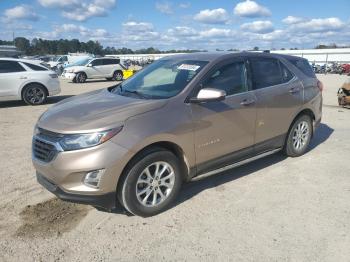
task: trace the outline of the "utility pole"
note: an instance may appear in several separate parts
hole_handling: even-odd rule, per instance
[[[15,47],[15,37],[14,30],[12,35],[13,37],[13,44]]]

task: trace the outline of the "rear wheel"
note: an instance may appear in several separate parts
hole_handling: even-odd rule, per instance
[[[29,104],[30,105],[40,105],[46,102],[47,97],[47,93],[46,89],[42,86],[38,84],[31,84],[27,86],[26,86],[23,92],[22,97],[25,103]]]
[[[296,119],[289,131],[284,150],[284,153],[288,156],[293,157],[297,157],[303,155],[307,150],[308,146],[309,146],[313,131],[312,122],[311,117],[307,115],[303,115]]]
[[[123,72],[119,70],[117,72],[116,70],[113,74],[113,79],[116,81],[122,81],[123,79]]]
[[[118,199],[129,212],[135,215],[146,217],[155,215],[165,210],[176,198],[180,189],[182,182],[180,171],[179,162],[176,156],[169,151],[161,149],[158,151],[152,152],[140,158],[138,162],[130,168],[120,182],[120,185],[118,189]]]

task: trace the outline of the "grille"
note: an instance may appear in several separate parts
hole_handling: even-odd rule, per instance
[[[33,138],[33,154],[35,158],[44,162],[50,162],[55,157],[57,153],[57,149],[56,148],[53,144],[49,143],[46,142],[37,138]]]

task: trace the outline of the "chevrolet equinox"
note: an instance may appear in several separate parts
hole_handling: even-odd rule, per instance
[[[148,66],[121,84],[66,99],[53,106],[40,117],[35,128],[32,145],[32,157],[39,183],[63,200],[88,204],[109,210],[115,208],[119,203],[132,214],[147,217],[163,212],[176,198],[182,183],[202,175],[212,175],[280,151],[291,157],[297,157],[305,153],[316,128],[321,121],[322,107],[322,83],[318,81],[307,60],[297,57],[273,54],[244,52],[240,53],[198,53],[165,57]]]

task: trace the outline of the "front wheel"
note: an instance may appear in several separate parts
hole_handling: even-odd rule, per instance
[[[307,115],[303,115],[296,119],[289,131],[285,145],[284,152],[287,156],[293,157],[297,157],[303,155],[307,150],[308,146],[309,146],[313,131],[312,122],[311,118]]]
[[[182,183],[179,161],[175,155],[169,151],[160,149],[143,157],[127,172],[125,177],[122,180],[118,189],[118,197],[123,206],[132,214],[144,217],[153,216],[167,209],[172,202],[176,199]]]
[[[87,78],[87,75],[83,72],[81,72],[77,74],[75,78],[76,83],[85,83]]]

